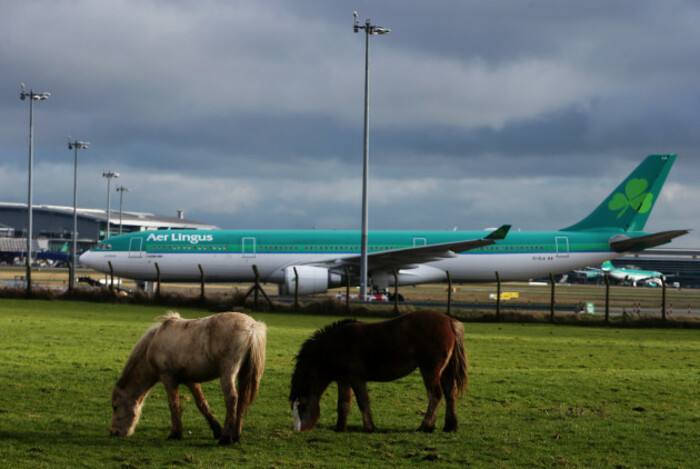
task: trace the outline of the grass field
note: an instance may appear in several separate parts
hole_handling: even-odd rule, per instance
[[[697,467],[700,443],[700,332],[696,329],[616,329],[537,324],[466,324],[465,342],[470,361],[470,389],[457,405],[461,426],[457,434],[416,433],[426,406],[425,391],[417,373],[394,383],[370,383],[374,420],[380,430],[373,434],[362,434],[360,414],[353,403],[347,434],[334,433],[336,387],[330,387],[323,399],[320,427],[303,435],[292,433],[292,417],[287,398],[294,356],[301,343],[316,329],[338,318],[274,314],[251,314],[268,325],[267,365],[258,398],[246,417],[241,444],[219,448],[183,387],[185,440],[168,442],[169,418],[164,390],[160,384],[151,392],[135,434],[130,439],[108,437],[111,390],[134,343],[164,308],[53,301],[0,300],[0,467],[114,467],[119,468],[182,467],[510,467]],[[203,386],[215,414],[221,418],[224,408],[217,382]],[[206,311],[180,310],[184,317],[206,316]],[[439,410],[438,427],[444,417],[444,404]]]

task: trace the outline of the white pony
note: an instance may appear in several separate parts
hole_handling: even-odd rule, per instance
[[[147,330],[131,352],[123,371],[113,390],[111,399],[113,410],[110,431],[111,436],[130,436],[138,422],[144,401],[148,393],[159,380],[164,384],[168,397],[172,427],[168,439],[182,439],[183,435],[180,400],[178,386],[183,383],[188,386],[200,411],[204,415],[220,445],[226,445],[240,440],[244,415],[257,394],[260,381],[263,374],[266,354],[266,325],[242,313],[229,312],[192,320],[182,319],[178,313],[170,312],[157,319],[161,322]],[[226,406],[226,416],[223,429],[212,414],[199,384],[219,377]]]

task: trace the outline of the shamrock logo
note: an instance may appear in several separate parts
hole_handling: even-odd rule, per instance
[[[638,213],[645,213],[651,210],[654,196],[649,192],[645,192],[648,186],[648,181],[645,179],[630,179],[626,185],[624,194],[619,192],[614,194],[607,207],[613,211],[620,210],[616,218],[620,219],[630,207]]]

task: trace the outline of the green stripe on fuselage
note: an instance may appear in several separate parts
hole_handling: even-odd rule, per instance
[[[213,230],[170,230],[133,233],[114,237],[102,242],[109,244],[112,251],[139,250],[156,253],[254,253],[259,254],[272,253],[339,254],[356,255],[360,253],[360,231],[284,230]],[[608,240],[615,232],[576,232],[553,231],[549,232],[510,232],[504,240],[498,240],[495,244],[464,252],[469,254],[492,253],[583,252],[600,252],[609,251]],[[483,238],[489,231],[376,231],[369,233],[368,242],[369,252],[403,249],[418,246]],[[141,243],[135,243],[132,238],[141,238]]]

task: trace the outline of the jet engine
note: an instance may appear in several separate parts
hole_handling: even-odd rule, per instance
[[[298,284],[298,295],[304,295],[326,292],[329,288],[333,288],[345,285],[347,281],[343,273],[335,272],[323,267],[309,266],[289,266],[284,269],[284,283],[279,286],[279,291],[280,295],[294,295]]]

